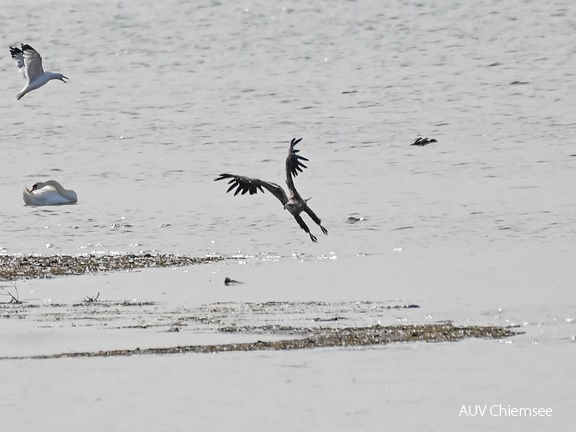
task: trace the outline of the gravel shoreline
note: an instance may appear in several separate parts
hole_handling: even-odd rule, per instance
[[[0,281],[12,281],[20,279],[47,278],[65,275],[79,275],[91,273],[148,268],[177,267],[220,261],[224,258],[218,256],[201,258],[170,254],[134,254],[104,254],[68,255],[0,255]]]
[[[501,339],[519,334],[508,328],[491,326],[476,326],[458,327],[446,322],[445,324],[386,326],[377,325],[368,327],[326,328],[315,329],[311,334],[309,329],[300,329],[296,328],[284,329],[279,333],[289,332],[294,338],[275,341],[262,341],[207,345],[196,345],[156,348],[136,349],[126,349],[105,351],[83,352],[67,352],[55,354],[7,357],[0,357],[0,360],[33,359],[83,358],[90,357],[123,357],[141,355],[160,355],[194,353],[203,354],[210,354],[239,351],[264,351],[269,350],[280,351],[320,348],[344,348],[372,346],[403,342],[454,342],[468,338]]]

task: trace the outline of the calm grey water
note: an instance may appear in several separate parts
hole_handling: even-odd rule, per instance
[[[526,324],[535,335],[526,341],[556,343],[573,350],[575,312],[572,292],[576,226],[573,187],[576,183],[575,60],[576,9],[571,1],[368,1],[217,2],[211,1],[74,2],[57,0],[40,9],[33,1],[3,4],[0,30],[6,51],[0,69],[4,84],[0,90],[2,152],[0,178],[0,251],[4,253],[69,253],[139,251],[201,255],[208,253],[257,255],[272,254],[302,280],[309,274],[319,291],[309,297],[380,298],[435,303],[435,318]],[[224,171],[283,183],[287,145],[292,137],[302,137],[301,154],[309,158],[308,169],[296,179],[296,185],[329,230],[327,237],[310,221],[309,225],[320,241],[314,245],[271,194],[237,197],[225,193],[227,184],[212,180]],[[52,82],[15,103],[12,99],[24,84],[8,54],[8,45],[27,41],[43,55],[45,69],[66,74],[70,83]],[[47,208],[24,207],[21,188],[52,177],[78,193],[79,205]],[[418,136],[434,137],[439,142],[423,148],[408,145]],[[494,317],[502,304],[516,308],[513,317]],[[308,262],[306,270],[296,267],[293,256]],[[261,284],[273,282],[275,266],[267,274]],[[355,224],[346,223],[350,214],[363,219]],[[243,269],[240,277],[260,277]],[[276,283],[288,292],[288,279]],[[335,258],[328,271],[325,258]]]

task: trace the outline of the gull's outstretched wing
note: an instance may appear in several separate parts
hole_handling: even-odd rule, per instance
[[[42,63],[42,59],[38,52],[33,48],[29,45],[25,44],[21,44],[21,49],[23,54],[26,73],[29,82],[33,81],[39,76],[44,74]]]
[[[234,190],[234,195],[242,194],[243,195],[248,192],[252,195],[257,193],[259,191],[264,192],[263,188],[267,190],[275,196],[284,205],[289,201],[284,190],[278,185],[274,183],[265,181],[258,179],[242,176],[230,174],[221,174],[215,181],[226,179],[230,179],[228,183],[230,186],[227,191],[228,192]]]
[[[27,79],[25,64],[23,53],[19,48],[12,46],[10,46],[10,50],[11,56],[16,62],[19,72],[23,75],[24,79]]]

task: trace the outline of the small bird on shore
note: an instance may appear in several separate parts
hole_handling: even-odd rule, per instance
[[[229,184],[228,192],[235,189],[234,195],[249,193],[254,195],[259,191],[264,192],[263,188],[267,190],[275,196],[283,205],[284,209],[290,212],[303,230],[308,234],[313,242],[317,242],[317,237],[313,235],[300,215],[303,212],[307,213],[311,218],[321,229],[324,234],[328,234],[327,229],[322,226],[320,218],[311,210],[307,203],[308,199],[303,199],[296,189],[293,180],[293,176],[297,176],[298,172],[302,172],[302,168],[308,168],[301,161],[308,161],[308,159],[297,154],[300,151],[294,148],[303,138],[297,139],[293,138],[291,141],[288,155],[285,162],[286,170],[286,182],[290,195],[288,196],[282,187],[277,184],[253,178],[231,174],[221,174],[215,181],[226,179],[230,179]]]
[[[26,205],[33,206],[46,206],[55,205],[76,204],[78,199],[75,191],[65,189],[61,184],[54,180],[47,180],[49,181],[35,183],[30,190],[25,187],[23,193],[23,199]]]
[[[413,146],[423,146],[427,145],[431,143],[437,142],[437,140],[435,139],[431,139],[419,137],[410,145]]]
[[[26,86],[15,96],[15,100],[19,100],[28,93],[43,86],[49,81],[55,79],[60,80],[65,83],[68,78],[60,73],[46,72],[43,70],[42,59],[38,52],[29,45],[22,43],[20,49],[11,45],[10,49],[11,57],[15,60],[20,73],[22,73],[27,82]]]

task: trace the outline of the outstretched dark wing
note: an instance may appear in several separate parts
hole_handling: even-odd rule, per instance
[[[265,181],[258,179],[242,176],[230,174],[221,174],[215,181],[226,179],[231,179],[228,181],[229,187],[227,192],[234,190],[234,195],[242,194],[243,195],[248,192],[252,195],[257,193],[259,191],[264,192],[263,188],[267,190],[271,193],[284,205],[289,201],[285,192],[279,185],[274,183]]]
[[[291,140],[289,153],[286,160],[286,165],[287,177],[289,172],[294,176],[298,176],[298,172],[302,172],[304,170],[301,168],[306,168],[308,167],[301,162],[304,161],[308,161],[308,159],[302,156],[298,155],[300,150],[294,148],[303,138],[297,139],[294,138]]]
[[[297,196],[299,192],[297,192],[294,184],[293,177],[297,176],[298,172],[302,172],[304,168],[308,167],[302,163],[302,160],[307,161],[309,160],[302,156],[298,155],[299,150],[294,148],[303,138],[297,139],[291,139],[290,147],[288,155],[286,159],[286,183],[292,195]]]

